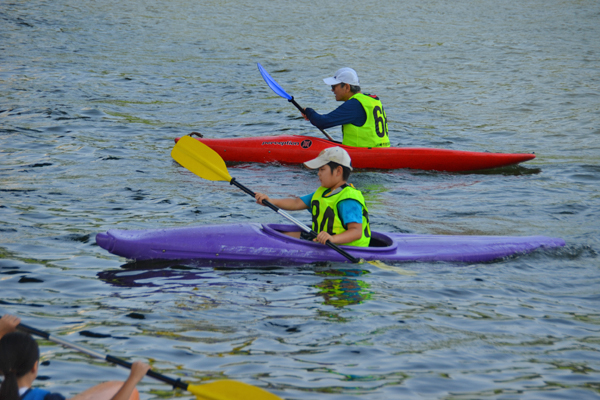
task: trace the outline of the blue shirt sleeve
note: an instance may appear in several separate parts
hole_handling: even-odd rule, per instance
[[[353,199],[347,199],[339,202],[337,206],[339,214],[343,224],[347,227],[347,223],[362,223],[362,208],[361,204],[357,201]]]
[[[305,114],[313,125],[320,129],[324,129],[345,124],[352,124],[358,126],[364,125],[367,119],[366,112],[359,101],[355,99],[351,99],[346,101],[336,109],[330,113],[321,115],[311,108],[305,108]]]
[[[311,200],[314,194],[314,192],[308,195],[302,196],[299,198],[306,204],[310,212],[310,206]]]

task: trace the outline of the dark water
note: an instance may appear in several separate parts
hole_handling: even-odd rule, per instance
[[[572,1],[343,2],[303,3],[288,1],[76,2],[72,1],[0,1],[0,313],[20,314],[26,323],[94,349],[127,359],[151,361],[157,372],[195,382],[229,378],[259,386],[287,399],[479,399],[600,398],[600,274],[598,261],[600,201],[600,2]],[[375,230],[436,234],[539,235],[563,237],[567,247],[483,264],[407,263],[400,266],[416,275],[401,275],[366,265],[210,265],[166,263],[129,264],[95,246],[95,234],[113,228],[150,228],[216,223],[284,221],[226,183],[201,181],[169,158],[174,138],[197,130],[210,137],[240,137],[288,133],[320,136],[287,102],[269,90],[255,67],[259,61],[299,103],[325,113],[337,105],[322,79],[344,65],[357,69],[365,92],[379,94],[387,110],[392,144],[496,152],[535,152],[538,158],[521,166],[483,173],[453,174],[406,170],[356,172],[351,180],[366,193]],[[126,371],[43,341],[40,385],[70,395],[106,379],[125,379]],[[283,196],[306,193],[318,183],[315,174],[294,166],[242,164],[230,166],[230,174],[253,190]],[[142,399],[189,397],[147,377],[140,386]]]

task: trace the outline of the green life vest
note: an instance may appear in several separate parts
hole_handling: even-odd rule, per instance
[[[312,228],[315,232],[319,233],[325,231],[331,235],[339,234],[347,230],[347,226],[343,224],[339,215],[337,205],[341,200],[352,199],[358,201],[362,207],[362,226],[363,230],[361,238],[352,242],[343,245],[364,247],[368,247],[370,242],[371,234],[368,215],[368,210],[363,196],[361,192],[350,185],[345,185],[341,191],[330,196],[324,196],[325,192],[330,189],[323,187],[319,187],[314,194],[311,200]]]
[[[346,124],[342,125],[343,140],[342,144],[357,147],[390,147],[386,115],[381,102],[377,96],[371,95],[367,95],[360,93],[356,93],[349,99],[356,99],[361,103],[366,113],[367,118],[365,123],[361,127],[351,124]]]

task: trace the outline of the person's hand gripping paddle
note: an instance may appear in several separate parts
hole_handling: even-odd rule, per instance
[[[237,400],[241,399],[256,400],[282,400],[281,398],[258,387],[241,382],[232,380],[221,380],[210,383],[197,385],[189,384],[178,379],[173,379],[151,370],[149,370],[146,375],[170,384],[175,388],[179,388],[190,392],[195,395],[197,400]],[[17,327],[18,330],[34,335],[39,336],[55,343],[71,348],[95,358],[103,360],[131,369],[132,364],[124,360],[109,355],[105,355],[59,338],[33,327],[21,323]]]

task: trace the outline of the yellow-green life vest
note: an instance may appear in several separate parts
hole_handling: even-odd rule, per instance
[[[356,93],[349,99],[356,99],[361,103],[366,113],[366,121],[361,127],[351,124],[346,124],[342,125],[343,140],[341,144],[357,147],[389,147],[390,143],[389,139],[386,115],[381,102],[377,96],[371,95],[367,95],[360,93]]]
[[[319,233],[325,231],[331,235],[340,234],[347,230],[347,226],[343,225],[338,212],[337,204],[342,200],[351,199],[358,201],[362,207],[362,226],[363,230],[361,238],[349,243],[344,243],[344,245],[365,247],[369,246],[371,235],[368,214],[368,210],[363,196],[361,192],[350,185],[346,185],[341,191],[330,196],[324,196],[325,192],[330,189],[323,187],[319,187],[313,195],[311,200],[312,228],[315,232]]]

